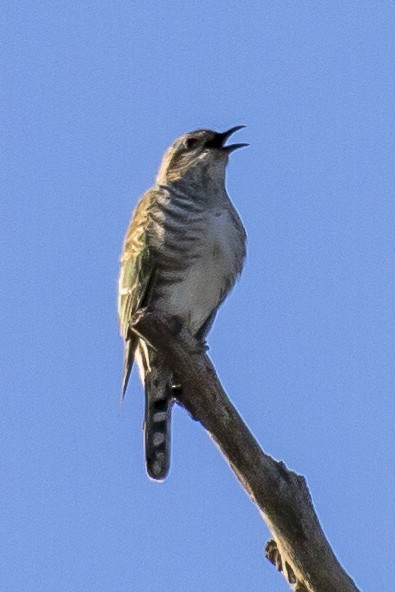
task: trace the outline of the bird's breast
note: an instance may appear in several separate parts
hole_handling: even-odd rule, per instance
[[[188,323],[192,332],[196,332],[216,308],[233,285],[241,269],[244,256],[244,232],[232,209],[228,208],[212,212],[204,212],[199,216],[191,217],[189,221],[164,237],[164,258],[167,270],[163,270],[163,277],[169,279],[163,283],[160,298],[160,306],[169,314],[180,316]],[[177,245],[171,256],[170,244]]]

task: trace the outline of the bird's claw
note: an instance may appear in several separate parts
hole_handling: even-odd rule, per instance
[[[198,353],[202,353],[202,354],[206,353],[209,349],[209,347],[206,341],[205,340],[201,340],[197,342],[197,348],[196,348]]]

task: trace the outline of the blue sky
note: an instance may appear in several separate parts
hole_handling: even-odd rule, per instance
[[[0,233],[2,276],[0,302],[3,315],[0,364],[3,399],[1,419],[0,589],[5,592],[104,592],[221,591],[238,590],[281,592],[289,589],[262,554],[269,535],[258,514],[205,432],[179,409],[174,412],[172,468],[167,482],[159,485],[148,480],[144,469],[141,427],[144,395],[134,375],[125,405],[119,410],[122,352],[114,308],[120,246],[136,199],[152,182],[164,149],[178,134],[201,127],[223,130],[240,123],[249,126],[236,137],[252,146],[231,156],[227,186],[248,231],[248,258],[243,276],[221,311],[209,337],[210,353],[226,389],[265,450],[307,477],[318,515],[339,559],[364,592],[392,591],[394,502],[395,279],[394,186],[394,3],[388,2],[331,1],[229,2],[57,2],[11,2],[2,10],[0,134],[3,140]]]

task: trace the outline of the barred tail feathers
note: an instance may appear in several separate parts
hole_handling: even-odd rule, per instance
[[[150,365],[150,369],[146,372],[145,381],[145,417],[144,426],[146,466],[148,474],[152,479],[159,480],[165,479],[169,470],[170,462],[170,444],[171,436],[170,432],[171,422],[171,410],[173,402],[171,373],[161,361],[157,353],[149,351]]]

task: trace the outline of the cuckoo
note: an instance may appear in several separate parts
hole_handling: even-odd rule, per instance
[[[157,480],[164,480],[169,470],[171,409],[176,389],[182,389],[182,376],[175,375],[166,367],[159,352],[154,350],[130,329],[130,322],[137,311],[144,308],[175,316],[183,322],[197,339],[204,342],[219,307],[233,286],[241,271],[245,257],[246,234],[242,223],[227,193],[225,186],[225,174],[229,156],[234,150],[249,145],[244,143],[226,144],[229,137],[244,126],[236,126],[223,133],[202,129],[188,133],[176,139],[165,152],[153,187],[143,194],[134,212],[125,237],[121,257],[118,299],[118,310],[121,332],[125,345],[122,393],[124,397],[134,359],[136,361],[145,390],[145,418],[144,423],[146,466],[149,476]]]

